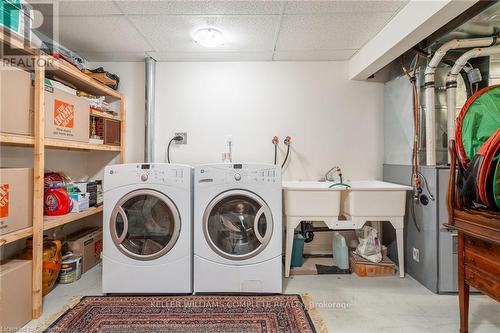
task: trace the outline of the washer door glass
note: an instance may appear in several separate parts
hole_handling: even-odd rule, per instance
[[[207,208],[204,215],[204,232],[208,243],[213,250],[221,256],[229,259],[240,260],[247,259],[253,257],[262,251],[269,242],[272,234],[273,221],[270,210],[266,203],[258,196],[251,192],[240,190],[234,190],[225,192],[214,198]]]
[[[170,199],[164,195],[154,190],[139,190],[129,193],[120,200],[115,207],[112,213],[110,225],[112,239],[120,251],[131,258],[141,260],[150,260],[158,258],[167,253],[175,244],[178,238],[180,230],[180,216],[176,207]]]

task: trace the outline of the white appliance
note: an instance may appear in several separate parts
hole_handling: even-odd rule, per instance
[[[255,164],[214,164],[195,167],[194,186],[194,293],[237,293],[282,293],[282,212],[281,171],[279,166]]]
[[[105,170],[104,181],[103,270],[103,293],[192,293],[192,215],[192,169],[187,166],[168,164],[124,164],[108,166]]]

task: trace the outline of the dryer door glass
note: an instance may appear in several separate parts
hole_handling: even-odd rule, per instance
[[[221,194],[212,201],[207,208],[204,215],[204,232],[208,243],[212,249],[220,255],[228,259],[241,260],[253,257],[262,251],[270,241],[273,226],[271,213],[269,208],[261,198],[252,192],[240,190],[233,190]]]
[[[114,242],[117,247],[121,252],[134,259],[143,260],[150,260],[158,258],[167,253],[174,245],[179,235],[180,229],[180,218],[176,207],[170,199],[164,195],[154,190],[137,190],[126,195],[118,202],[113,211],[111,219],[111,235]]]

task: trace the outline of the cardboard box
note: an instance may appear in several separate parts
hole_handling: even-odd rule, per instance
[[[82,256],[82,273],[86,272],[100,262],[102,249],[102,228],[96,227],[89,227],[81,230],[68,236],[68,240],[67,241],[70,251],[78,255]]]
[[[71,212],[82,212],[89,209],[90,199],[90,194],[88,193],[70,193],[69,196],[72,202],[72,208]]]
[[[53,87],[46,87],[45,92],[45,137],[74,141],[89,142],[89,128],[90,124],[89,107],[89,103],[87,99],[69,93]]]
[[[14,332],[32,319],[32,264],[31,260],[19,260],[8,260],[0,265],[0,332]]]
[[[389,276],[393,276],[396,272],[396,266],[388,257],[384,257],[380,263],[374,263],[367,260],[363,258],[355,253],[352,253],[350,258],[351,270],[361,277],[368,277]]]
[[[45,137],[84,142],[89,142],[90,117],[89,112],[89,101],[85,98],[77,96],[73,89],[64,86],[58,82],[47,79],[45,87]],[[0,69],[0,132],[24,135],[33,135],[34,111],[34,98],[33,85],[30,73],[17,69]]]
[[[2,168],[0,171],[0,235],[2,235],[32,226],[33,194],[33,173],[32,169],[26,168]]]
[[[30,101],[31,79],[30,73],[16,68],[4,68],[0,70],[0,132],[23,135],[33,135],[33,124],[34,114],[32,110]]]

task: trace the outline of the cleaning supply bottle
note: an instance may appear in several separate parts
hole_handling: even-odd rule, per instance
[[[349,251],[344,237],[338,232],[334,232],[333,237],[333,256],[336,262],[336,266],[342,269],[349,269]]]

